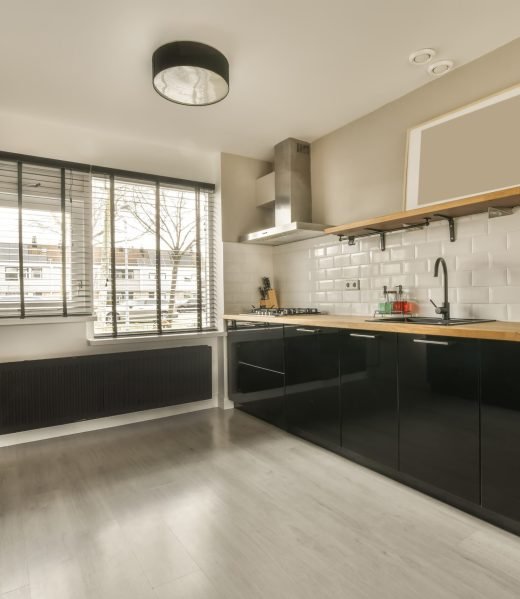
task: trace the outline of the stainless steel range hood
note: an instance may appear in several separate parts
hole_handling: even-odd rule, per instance
[[[240,238],[240,242],[269,245],[280,245],[323,235],[323,231],[327,225],[312,223],[310,163],[310,145],[306,142],[292,138],[288,138],[275,146],[274,168],[275,176],[275,226],[245,235]]]

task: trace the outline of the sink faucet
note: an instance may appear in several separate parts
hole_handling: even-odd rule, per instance
[[[443,282],[444,284],[444,301],[443,305],[439,308],[430,298],[430,302],[434,305],[436,314],[442,315],[443,320],[450,320],[450,305],[448,299],[448,277],[447,266],[444,258],[440,257],[435,261],[434,272],[434,277],[438,277],[439,265],[440,263],[442,265],[444,278]]]

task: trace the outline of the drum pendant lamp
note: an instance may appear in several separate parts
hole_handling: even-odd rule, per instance
[[[167,100],[180,104],[194,106],[204,106],[214,104],[224,99],[229,91],[229,63],[225,56],[215,48],[202,43],[190,41],[175,41],[159,47],[154,53],[152,58],[153,70],[153,85],[156,91]]]

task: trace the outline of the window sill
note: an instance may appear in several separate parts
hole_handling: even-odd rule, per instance
[[[9,326],[32,325],[64,324],[84,323],[88,322],[95,321],[97,317],[91,316],[71,316],[65,317],[61,316],[35,317],[29,316],[25,318],[0,318],[0,326]]]
[[[93,346],[124,345],[128,344],[151,343],[163,343],[172,345],[176,341],[197,341],[201,339],[222,337],[226,335],[224,331],[209,331],[202,332],[160,335],[154,335],[132,336],[112,338],[87,338],[88,345]]]

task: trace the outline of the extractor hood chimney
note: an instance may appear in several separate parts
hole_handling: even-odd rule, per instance
[[[288,138],[275,146],[274,166],[275,180],[275,226],[241,236],[240,241],[257,244],[272,245],[279,245],[322,235],[326,225],[312,223],[311,185],[310,170],[310,145],[306,142],[292,138]]]

